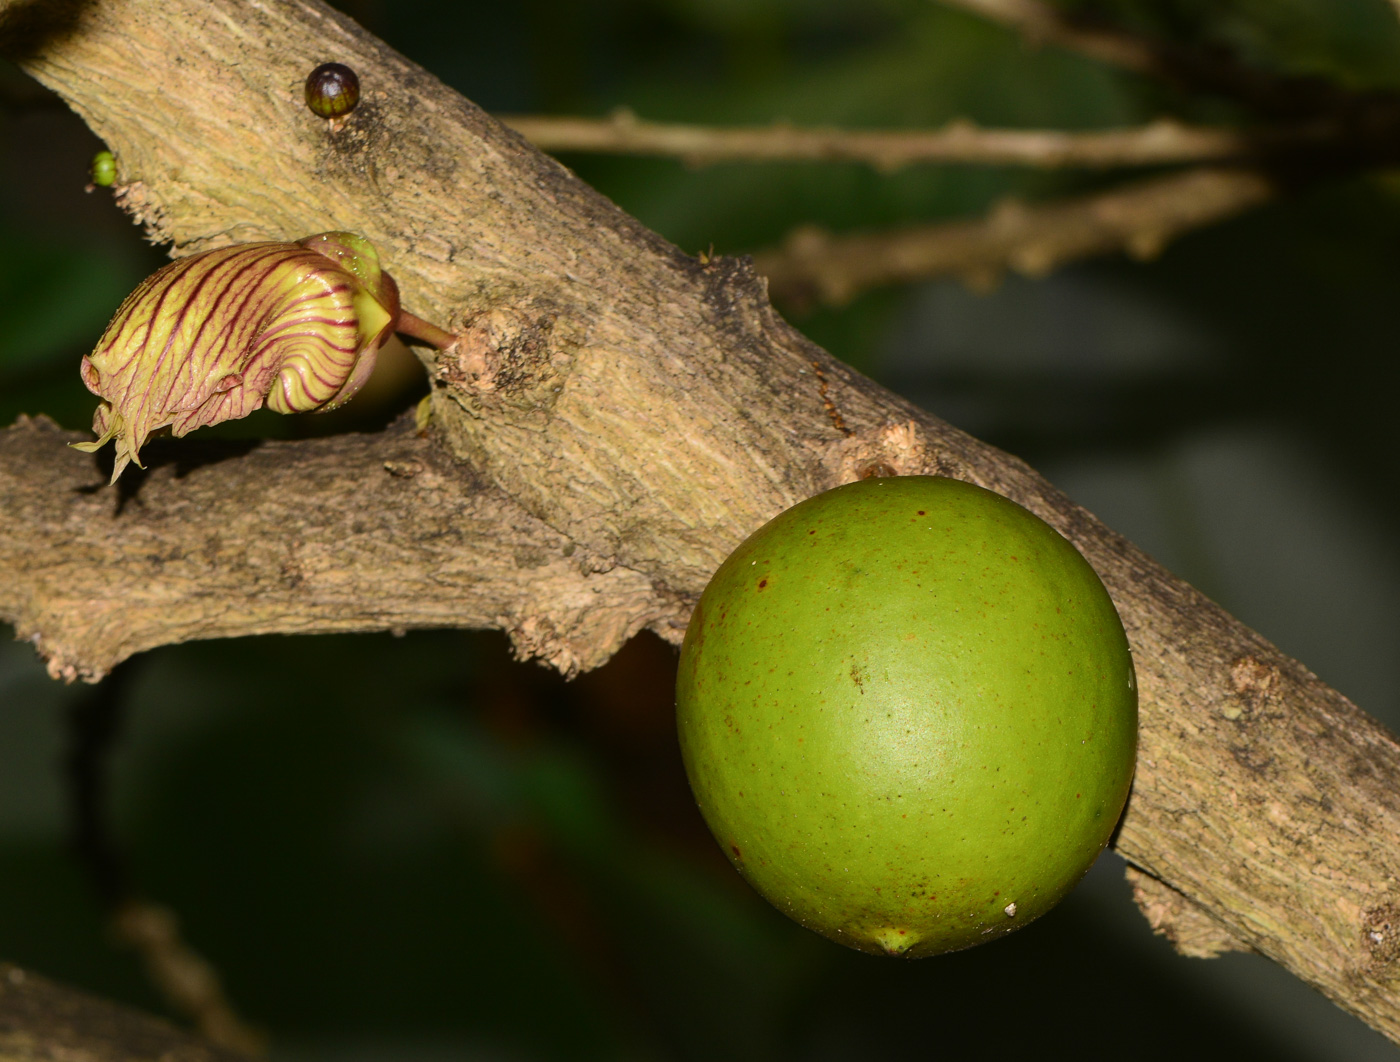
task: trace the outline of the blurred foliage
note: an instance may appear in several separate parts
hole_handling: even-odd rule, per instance
[[[1073,1049],[1082,1058],[1382,1059],[1397,1053],[1254,957],[1190,965],[1149,935],[1111,858],[1054,914],[997,946],[914,965],[845,952],[788,923],[746,890],[708,837],[685,788],[671,718],[674,651],[648,636],[572,685],[511,659],[498,635],[420,632],[406,637],[273,638],[162,649],[135,660],[113,788],[114,824],[140,891],[180,912],[189,940],[218,966],[241,1010],[271,1031],[276,1058],[890,1058],[915,1052],[990,1059]],[[1325,554],[1373,532],[1388,546],[1353,552],[1358,581],[1392,588],[1400,523],[1394,430],[1400,184],[1371,175],[1322,187],[1175,246],[1150,266],[1109,260],[1035,287],[1019,280],[979,303],[948,287],[874,293],[841,310],[814,310],[796,323],[843,359],[1092,493],[1092,469],[1126,467],[1163,522],[1122,506],[1121,525],[1342,688],[1380,691],[1370,710],[1396,718],[1400,681],[1389,664],[1329,655],[1326,626],[1356,644],[1398,618],[1382,604],[1354,629],[1299,596],[1291,620],[1250,588],[1290,575],[1266,572],[1248,584],[1205,533],[1198,484],[1180,454],[1225,432],[1277,429],[1310,453],[1355,520],[1307,556],[1338,594]],[[512,5],[425,0],[343,0],[343,9],[489,111],[603,115],[621,105],[656,120],[924,127],[963,117],[985,124],[1097,129],[1169,114],[1200,121],[1243,118],[1228,101],[1195,98],[1052,49],[1029,50],[1014,34],[925,0],[524,0]],[[85,427],[93,407],[75,368],[127,290],[162,261],[101,191],[82,191],[96,139],[73,116],[12,68],[0,68],[0,423],[26,411]],[[1103,185],[1112,177],[984,168],[911,168],[888,175],[857,165],[719,165],[578,156],[566,160],[584,178],[687,251],[750,252],[811,221],[841,231],[978,214],[1008,195],[1037,200]],[[161,1009],[132,958],[108,945],[89,884],[66,848],[60,759],[65,715],[85,692],[50,684],[24,646],[0,645],[0,955],[117,998]],[[1400,24],[1387,0],[1093,0],[1075,6],[1178,41],[1228,47],[1263,67],[1371,88],[1400,86]],[[332,417],[256,417],[226,430],[251,436],[373,429],[411,404],[423,381],[403,354],[394,375]],[[1280,526],[1292,496],[1258,502]]]
[[[1400,67],[1396,61],[1400,43],[1400,28],[1388,0],[1349,0],[1339,3],[1317,0],[1171,0],[1146,5],[1139,0],[1090,0],[1068,6],[1088,14],[1107,16],[1120,24],[1171,39],[1228,50],[1249,64],[1282,73],[1323,76],[1353,88],[1400,88]]]

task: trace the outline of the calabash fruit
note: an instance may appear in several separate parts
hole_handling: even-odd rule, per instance
[[[991,491],[942,477],[868,479],[828,491],[786,510],[743,542],[713,576],[692,617],[680,657],[677,724],[692,789],[711,830],[740,873],[775,906],[818,933],[860,950],[913,957],[960,949],[1004,935],[1046,912],[1072,888],[1106,844],[1125,803],[1135,762],[1137,701],[1132,660],[1119,616],[1097,575],[1072,545],[1038,517]]]

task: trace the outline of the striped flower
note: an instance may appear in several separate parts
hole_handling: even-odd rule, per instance
[[[116,446],[113,483],[131,461],[140,466],[139,451],[152,433],[168,426],[176,437],[200,427],[243,417],[265,404],[280,413],[333,409],[353,396],[371,374],[379,346],[394,329],[399,317],[398,287],[381,266],[371,242],[353,233],[329,232],[292,243],[254,243],[220,248],[175,261],[146,279],[123,303],[92,353],[81,361],[81,376],[87,387],[102,399],[93,417],[97,441],[74,445],[91,453],[113,439]]]

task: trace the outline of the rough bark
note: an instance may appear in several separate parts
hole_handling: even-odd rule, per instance
[[[265,446],[200,465],[192,439],[173,444],[147,478],[109,490],[93,460],[64,448],[65,436],[35,421],[10,429],[0,444],[0,614],[43,651],[57,674],[95,677],[125,655],[164,641],[276,630],[301,632],[453,624],[510,627],[523,648],[566,668],[599,662],[643,625],[676,639],[707,576],[740,538],[785,506],[882,463],[897,472],[954,475],[997,490],[1042,515],[1080,547],[1116,598],[1136,654],[1142,699],[1141,760],[1117,849],[1240,941],[1278,961],[1396,1040],[1400,1028],[1400,745],[1353,705],[1059,494],[1020,462],[967,437],[844,367],[790,328],[769,306],[762,282],[744,262],[687,258],[434,79],[314,0],[89,0],[68,5],[9,2],[0,11],[13,54],[75,107],[116,152],[123,202],[181,254],[223,243],[352,227],[379,243],[412,311],[463,332],[457,350],[431,359],[434,417],[426,439],[403,427],[381,436]],[[340,131],[331,131],[300,104],[301,78],[331,57],[360,70],[365,100]]]
[[[222,445],[190,441],[151,447],[145,473],[132,469],[110,490],[96,462],[80,458],[64,444],[89,436],[63,432],[46,419],[25,419],[0,433],[0,613],[19,622],[19,635],[34,640],[55,678],[97,678],[115,662],[148,648],[185,640],[266,633],[352,631],[456,626],[505,629],[522,656],[537,656],[568,674],[597,664],[662,610],[648,582],[636,572],[604,564],[462,467],[414,429],[411,417],[377,436],[351,435],[298,444]]]
[[[250,1056],[210,1045],[153,1018],[79,993],[9,964],[0,964],[0,1062],[150,1062],[247,1062]]]

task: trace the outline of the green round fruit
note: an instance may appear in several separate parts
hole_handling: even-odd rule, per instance
[[[1013,931],[1052,908],[1084,874],[1108,840],[1127,797],[1135,762],[1137,703],[1131,655],[1118,614],[1093,569],[1063,537],[1027,510],[982,488],[943,477],[865,479],[824,493],[786,510],[743,542],[714,575],[695,610],[681,651],[677,724],[690,783],[711,830],[740,873],[775,906],[814,931],[866,952],[921,956],[967,947]]]

